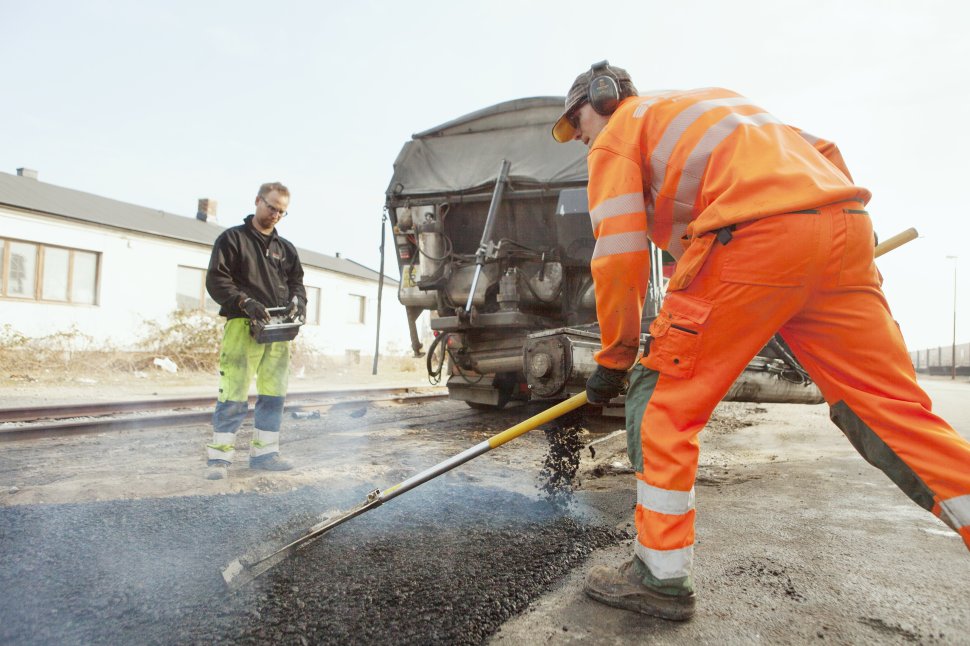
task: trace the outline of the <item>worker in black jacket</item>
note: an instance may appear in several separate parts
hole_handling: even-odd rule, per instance
[[[290,197],[289,190],[279,182],[262,184],[255,201],[256,212],[246,217],[243,224],[225,230],[214,243],[206,279],[207,292],[220,306],[220,315],[227,317],[220,355],[220,388],[213,418],[213,440],[207,446],[207,478],[213,480],[226,478],[234,455],[235,434],[247,414],[249,388],[253,375],[257,375],[257,397],[249,461],[250,468],[278,471],[291,470],[293,465],[279,456],[279,435],[289,371],[289,341],[258,343],[252,332],[270,319],[268,308],[287,307],[286,317],[294,320],[306,318],[306,293],[303,283],[304,272],[294,245],[277,234],[274,226],[286,215]]]

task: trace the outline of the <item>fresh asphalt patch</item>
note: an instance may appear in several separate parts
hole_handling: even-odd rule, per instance
[[[311,486],[279,494],[246,494],[0,507],[0,546],[4,555],[0,571],[0,643],[21,644],[262,644],[266,643],[345,644],[480,644],[596,550],[630,538],[605,517],[576,510],[577,504],[494,489],[440,479],[332,530],[251,584],[229,592],[220,569],[239,555],[277,539],[320,513],[350,508],[364,499],[367,489],[328,491]]]

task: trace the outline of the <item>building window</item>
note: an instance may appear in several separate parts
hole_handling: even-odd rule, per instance
[[[21,298],[37,299],[35,280],[37,269],[37,260],[38,246],[33,244],[18,242],[9,242],[10,256],[7,284],[6,295]]]
[[[98,271],[100,254],[88,251],[5,239],[0,238],[0,295],[7,297],[52,302],[93,305],[97,304]]]
[[[98,266],[98,254],[80,251],[73,251],[72,256],[72,302],[90,304],[96,304]]]
[[[306,324],[313,325],[319,325],[320,321],[320,307],[321,303],[320,298],[321,289],[314,287],[305,287],[307,297],[306,316]]]
[[[351,323],[359,323],[361,324],[365,322],[366,302],[366,297],[352,294],[349,297],[349,317],[348,321]]]
[[[214,313],[218,313],[220,307],[209,296],[205,288],[205,281],[206,269],[178,265],[177,269],[176,298],[177,310],[198,310],[202,309]]]
[[[41,295],[44,300],[68,301],[68,285],[70,270],[70,253],[67,249],[57,248],[49,248],[44,250],[44,264],[43,277],[41,285]]]

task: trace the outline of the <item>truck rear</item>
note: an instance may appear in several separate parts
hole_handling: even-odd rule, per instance
[[[450,396],[480,408],[498,408],[513,400],[560,399],[581,391],[595,366],[593,355],[600,347],[590,263],[594,244],[586,197],[586,148],[580,145],[559,145],[549,136],[550,125],[559,117],[563,100],[558,97],[536,97],[503,102],[414,135],[399,153],[386,197],[401,278],[398,297],[407,310],[413,349],[417,356],[424,350],[415,328],[418,317],[427,309],[435,337],[427,351],[427,367],[432,380],[446,378]],[[746,369],[726,398],[738,401],[818,403],[822,400],[818,390],[777,338]],[[642,323],[644,344],[649,323],[657,314],[673,258],[653,247],[649,290]],[[622,403],[622,397],[613,402],[614,413]]]

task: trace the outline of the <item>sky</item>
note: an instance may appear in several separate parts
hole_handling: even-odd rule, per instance
[[[970,185],[970,131],[964,124],[970,99],[970,4],[956,0],[824,0],[628,2],[404,0],[343,2],[160,0],[0,0],[0,172],[35,169],[42,181],[194,218],[199,197],[217,200],[219,223],[232,226],[252,210],[257,188],[264,181],[281,181],[291,189],[290,214],[279,231],[300,247],[378,267],[382,209],[395,158],[412,134],[499,102],[531,96],[564,95],[575,76],[602,58],[628,70],[640,90],[720,86],[742,93],[785,122],[838,143],[856,182],[874,192],[868,208],[882,240],[913,226],[922,237],[878,260],[889,302],[911,349],[950,345],[956,309],[958,343],[970,342],[970,215],[958,189]],[[385,271],[396,276],[395,260],[389,255]]]

